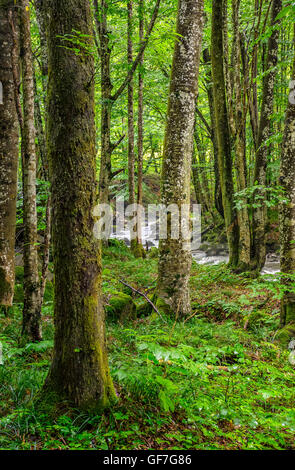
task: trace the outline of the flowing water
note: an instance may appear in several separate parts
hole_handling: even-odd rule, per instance
[[[206,251],[198,250],[192,252],[193,259],[199,264],[206,265],[216,265],[222,263],[227,263],[229,258],[224,246],[220,246],[220,250],[216,249],[212,250],[212,245],[206,242]],[[158,240],[156,240],[156,222],[148,225],[143,228],[142,238],[144,246],[153,247],[158,247]],[[261,274],[274,274],[280,272],[280,264],[279,257],[275,254],[268,254],[266,262]],[[122,240],[129,246],[130,244],[130,233],[128,229],[114,234],[110,237]],[[211,254],[213,250],[214,254]]]

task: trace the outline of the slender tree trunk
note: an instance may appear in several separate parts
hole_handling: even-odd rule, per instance
[[[274,94],[274,89],[276,72],[275,68],[277,64],[278,56],[278,50],[279,30],[274,28],[268,42],[266,65],[267,69],[263,79],[262,101],[257,143],[256,160],[255,165],[254,180],[261,188],[256,192],[262,199],[261,207],[255,208],[253,212],[252,256],[252,264],[253,270],[259,271],[263,268],[266,258],[266,234],[267,212],[266,206],[263,202],[266,196],[265,192],[267,165],[267,160],[269,153],[269,139],[271,135],[271,117],[273,112]],[[282,8],[282,0],[273,0],[271,16],[271,26],[277,25],[279,21],[276,19]]]
[[[48,74],[48,57],[47,46],[46,29],[47,17],[46,19],[47,8],[46,4],[48,0],[35,0],[34,4],[35,6],[36,16],[39,32],[40,37],[41,53],[41,71],[44,79]]]
[[[58,403],[63,400],[82,409],[101,409],[116,398],[110,375],[107,357],[105,331],[105,321],[102,303],[101,278],[101,258],[99,241],[95,239],[93,231],[95,222],[93,211],[97,201],[95,145],[94,102],[94,58],[85,51],[92,43],[92,15],[88,0],[51,0],[49,10],[50,16],[48,40],[49,44],[48,129],[48,156],[50,164],[50,177],[52,184],[52,230],[54,254],[55,284],[55,299],[54,312],[55,332],[53,362],[40,399]],[[75,51],[76,45],[64,47],[63,35],[72,33],[74,29],[82,33],[87,47],[81,47],[78,55]]]
[[[96,23],[99,37],[100,48],[101,72],[101,94],[102,98],[101,113],[101,160],[99,194],[100,203],[105,204],[109,204],[109,189],[111,178],[112,169],[111,162],[112,147],[111,140],[111,114],[113,102],[111,98],[112,92],[111,71],[110,66],[111,50],[107,20],[108,10],[108,0],[101,0],[100,9],[99,8],[97,0],[94,0],[95,14]]]
[[[12,305],[14,292],[15,273],[14,268],[15,231],[17,186],[18,151],[19,149],[18,121],[15,97],[14,78],[13,74],[12,59],[13,50],[15,46],[10,23],[9,16],[15,16],[14,7],[14,0],[0,0],[0,80],[1,84],[0,97],[0,309],[2,306],[5,310]]]
[[[294,100],[289,100],[285,123],[285,128],[282,148],[281,165],[281,172],[280,183],[284,190],[288,203],[281,205],[280,212],[280,231],[281,253],[281,272],[287,275],[290,274],[294,275],[295,269],[295,244],[294,246],[295,235],[295,161],[294,157],[295,153],[295,107]],[[291,291],[287,291],[281,303],[281,322],[282,326],[293,324],[293,337],[295,330],[295,294]],[[294,287],[294,281],[286,279],[284,281],[287,285]],[[295,57],[294,55],[293,80],[295,80]],[[294,26],[294,35],[295,33],[295,24]]]
[[[223,42],[224,38],[223,31],[223,0],[213,0],[212,7],[212,42],[211,47],[214,103],[218,148],[218,154],[219,170],[225,221],[229,250],[229,263],[233,268],[237,267],[239,260],[239,230],[237,216],[234,206],[233,196],[234,192],[232,169],[232,164],[230,134],[227,106],[226,93],[224,70],[224,59]]]
[[[179,0],[178,7],[177,32],[178,38],[175,45],[170,85],[167,122],[164,147],[162,173],[161,199],[166,208],[173,203],[179,210],[179,226],[182,218],[189,218],[191,163],[193,148],[193,139],[195,119],[195,110],[198,82],[198,78],[203,26],[203,0]],[[191,262],[190,239],[180,231],[179,237],[175,240],[171,236],[171,214],[168,213],[168,234],[167,239],[160,242],[157,294],[159,307],[171,314],[181,317],[188,315],[191,311],[189,285]],[[187,210],[181,212],[182,206],[186,206]]]
[[[138,179],[137,188],[137,201],[139,208],[138,207],[137,220],[138,220],[137,225],[137,252],[142,256],[144,256],[144,250],[142,244],[142,222],[143,224],[141,209],[143,202],[143,189],[142,185],[143,181],[143,139],[144,121],[143,123],[144,115],[143,101],[144,85],[143,71],[144,59],[144,54],[143,54],[140,61],[138,79],[138,158],[137,175]],[[144,0],[139,0],[139,40],[140,44],[144,41]]]
[[[129,205],[135,204],[135,163],[134,140],[134,94],[133,79],[131,79],[128,84],[128,181],[129,201]],[[128,0],[127,4],[128,14],[128,21],[127,44],[127,59],[129,69],[132,65],[133,59],[133,43],[132,39],[133,25],[133,0]],[[136,239],[131,232],[130,237],[131,250],[135,253],[136,249]]]
[[[211,59],[208,47],[203,52],[203,58],[205,63],[207,67],[206,74],[206,88],[208,97],[208,101],[210,113],[211,127],[211,138],[213,147],[214,165],[215,187],[214,192],[214,196],[215,206],[219,214],[224,218],[224,212],[222,202],[222,195],[220,181],[218,163],[218,148],[216,124],[215,114],[214,107],[213,86],[212,81],[212,74]]]
[[[22,68],[23,112],[22,147],[23,173],[23,209],[24,231],[24,301],[22,335],[24,340],[30,340],[37,341],[41,340],[41,313],[39,307],[39,285],[38,262],[37,239],[37,221],[36,198],[36,167],[37,163],[35,141],[34,108],[34,82],[30,27],[29,0],[20,0],[20,28]]]
[[[237,186],[239,191],[245,190],[247,186],[246,157],[246,114],[245,97],[242,92],[241,65],[240,33],[239,28],[239,16],[240,0],[232,0],[233,31],[233,54],[232,52],[233,62],[232,66],[233,74],[233,94],[234,98],[233,107],[233,116],[235,133],[234,138],[236,159],[237,181]],[[245,271],[250,270],[251,252],[251,242],[250,223],[246,198],[243,202],[243,208],[238,211],[238,215],[240,238],[239,267],[241,271]]]

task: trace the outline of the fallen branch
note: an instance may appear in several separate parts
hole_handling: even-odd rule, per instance
[[[136,289],[124,281],[123,280],[119,280],[120,284],[121,283],[132,290],[134,292],[140,295],[145,298],[147,302],[151,305],[154,310],[165,323],[167,323],[166,322],[162,316],[157,308],[152,301],[148,298],[146,294]]]

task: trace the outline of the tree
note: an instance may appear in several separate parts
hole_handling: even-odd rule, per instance
[[[289,101],[285,122],[285,127],[282,147],[280,184],[285,192],[287,203],[281,204],[280,215],[280,232],[281,254],[281,272],[287,275],[295,273],[295,248],[294,244],[295,238],[295,227],[294,223],[295,217],[295,161],[294,157],[295,151],[295,138],[294,134],[295,124],[295,109],[294,96]],[[292,281],[286,276],[285,281],[287,288],[281,303],[281,326],[295,324],[295,295],[291,288],[288,292],[288,286],[292,288]],[[295,59],[294,57],[293,74],[293,80],[295,80]],[[293,329],[292,337],[294,335],[295,327]]]
[[[279,21],[277,17],[281,10],[282,6],[282,0],[273,0],[271,14],[271,25],[272,31],[268,41],[266,64],[266,71],[263,77],[262,90],[262,101],[257,140],[257,146],[254,177],[254,182],[258,184],[257,194],[262,202],[253,212],[252,245],[252,254],[251,259],[252,269],[259,271],[263,268],[266,258],[266,241],[265,243],[267,215],[266,204],[264,205],[267,167],[267,161],[269,153],[270,145],[269,139],[271,135],[271,122],[273,110],[274,96],[274,91],[276,72],[276,67],[278,60],[278,50],[279,30],[278,25]]]
[[[23,121],[21,129],[21,142],[23,181],[23,209],[24,231],[24,300],[22,334],[24,340],[30,340],[37,341],[41,340],[41,316],[39,292],[38,258],[37,241],[37,219],[36,196],[36,178],[37,162],[35,141],[34,108],[34,79],[30,24],[29,0],[20,0],[20,35],[22,78],[23,106]]]
[[[213,0],[212,5],[212,31],[211,44],[212,66],[214,106],[218,147],[218,162],[224,214],[229,250],[229,264],[233,267],[237,267],[239,262],[239,230],[237,214],[234,208],[234,200],[233,202],[234,188],[232,169],[231,142],[230,136],[229,119],[227,106],[225,77],[224,68],[224,33],[223,29],[225,20],[224,13],[224,0]]]
[[[106,349],[104,312],[102,304],[101,281],[101,257],[99,243],[94,237],[93,231],[95,222],[93,210],[97,200],[95,148],[94,102],[94,73],[92,16],[89,2],[85,0],[52,0],[49,4],[49,21],[48,34],[49,56],[48,115],[48,156],[50,164],[50,177],[52,184],[52,234],[54,251],[55,289],[54,319],[55,333],[53,361],[41,395],[43,400],[66,401],[82,409],[101,409],[116,398],[110,375]],[[79,34],[78,43],[67,41],[67,35]]]
[[[15,16],[15,6],[13,0],[0,0],[0,81],[1,85],[0,110],[0,306],[6,308],[11,306],[13,302],[15,274],[14,269],[15,231],[16,209],[18,152],[18,122],[15,95],[14,77],[13,73],[12,58],[13,51],[15,47],[10,21],[10,17]]]
[[[183,216],[189,217],[188,211],[181,215],[182,205],[190,206],[190,184],[196,98],[197,94],[199,65],[201,49],[203,22],[203,0],[179,0],[178,7],[177,32],[170,83],[168,111],[165,138],[162,169],[161,201],[167,207],[174,203],[179,208],[179,226]],[[160,241],[157,293],[159,305],[169,312],[180,317],[187,315],[191,312],[189,286],[189,280],[191,264],[190,244],[186,236],[180,235],[178,239],[172,239],[171,234],[171,214],[168,214],[168,239]]]

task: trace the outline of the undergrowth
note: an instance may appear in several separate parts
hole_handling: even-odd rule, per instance
[[[18,348],[22,303],[16,304],[8,317],[1,316],[0,340],[3,350],[4,364],[0,366],[0,448],[9,449],[294,449],[295,415],[295,379],[294,368],[288,360],[289,353],[280,348],[275,339],[279,323],[279,295],[274,294],[275,279],[270,285],[264,280],[254,281],[249,278],[232,274],[225,265],[207,267],[194,264],[191,281],[193,312],[191,318],[176,323],[171,318],[158,319],[155,314],[122,324],[109,321],[107,326],[110,368],[119,399],[117,404],[99,416],[81,413],[75,410],[53,419],[35,410],[34,399],[43,382],[49,368],[53,347],[52,299],[46,302],[43,313],[44,340],[39,344],[29,344],[23,348]],[[125,247],[115,245],[104,249],[103,289],[105,301],[118,291],[129,291],[120,282],[121,278],[152,297],[156,279],[156,259],[136,260]],[[130,291],[136,303],[140,303],[140,298]]]

